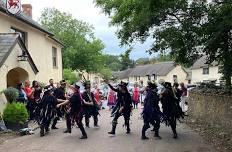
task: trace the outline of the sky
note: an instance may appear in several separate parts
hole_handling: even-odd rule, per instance
[[[67,12],[73,15],[74,18],[87,22],[92,25],[93,25],[95,34],[96,37],[102,40],[105,45],[105,48],[104,53],[116,55],[118,55],[124,52],[127,48],[123,47],[121,48],[119,45],[120,40],[117,37],[115,33],[118,29],[115,27],[109,27],[109,23],[110,21],[109,17],[102,13],[101,9],[96,7],[92,0],[21,0],[22,4],[31,4],[33,8],[33,19],[37,21],[40,16],[43,9],[47,7],[54,7],[60,10],[60,11]],[[133,59],[137,59],[143,57],[150,57],[150,56],[146,51],[151,45],[151,40],[142,44],[139,42],[137,42],[133,45],[133,49],[130,57]]]

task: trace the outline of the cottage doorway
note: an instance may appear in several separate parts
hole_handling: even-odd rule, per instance
[[[7,87],[16,87],[19,82],[23,82],[29,78],[28,73],[27,71],[21,68],[17,67],[18,68],[15,68],[9,71],[7,75]]]

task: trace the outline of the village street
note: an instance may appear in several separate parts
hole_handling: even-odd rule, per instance
[[[179,138],[176,140],[172,138],[172,134],[170,129],[162,125],[160,134],[162,137],[161,141],[154,139],[152,131],[148,131],[149,140],[144,141],[140,139],[141,135],[142,121],[139,115],[139,110],[134,110],[131,123],[132,133],[127,135],[123,127],[122,128],[123,122],[121,117],[116,132],[116,136],[111,136],[107,134],[111,127],[110,120],[111,122],[110,113],[107,109],[101,112],[100,121],[101,128],[93,128],[91,123],[91,128],[87,128],[88,138],[87,140],[79,140],[80,134],[80,130],[74,127],[72,134],[64,134],[63,131],[65,128],[65,120],[58,124],[59,130],[53,130],[46,136],[41,138],[37,132],[33,135],[24,136],[6,141],[3,145],[0,145],[0,152],[216,152],[208,144],[203,141],[201,137],[184,124],[178,124]]]

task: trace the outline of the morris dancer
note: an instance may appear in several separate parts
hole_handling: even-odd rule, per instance
[[[159,138],[157,139],[161,139],[161,137],[159,135],[160,122],[162,118],[162,114],[160,110],[159,103],[159,98],[157,94],[157,88],[156,84],[149,82],[148,85],[147,89],[147,93],[144,102],[144,108],[142,114],[142,116],[144,120],[144,124],[142,130],[142,136],[141,138],[142,140],[149,139],[145,134],[147,129],[150,128],[150,124],[152,124],[154,127],[155,135],[153,136]]]
[[[82,95],[84,107],[83,108],[85,117],[85,121],[86,127],[89,127],[89,119],[92,115],[93,116],[94,122],[94,127],[99,127],[98,122],[99,108],[94,97],[94,94],[91,92],[90,87],[91,89],[90,81],[88,81],[84,82],[84,84],[85,90]]]
[[[72,123],[74,124],[76,122],[82,134],[82,138],[81,136],[80,139],[87,139],[87,135],[82,123],[83,113],[82,100],[79,89],[81,87],[76,84],[74,84],[73,87],[73,94],[69,100],[65,102],[58,104],[57,107],[59,107],[63,105],[68,105],[66,104],[70,103],[71,110],[70,111],[69,117],[66,117],[67,132],[71,133],[71,127]]]
[[[131,130],[130,129],[130,125],[129,123],[131,111],[133,106],[132,105],[132,101],[131,96],[127,89],[127,86],[128,84],[124,82],[121,82],[121,83],[117,89],[115,88],[106,81],[111,89],[116,92],[117,92],[117,98],[116,105],[113,110],[112,113],[114,116],[112,123],[112,130],[107,134],[113,134],[114,136],[115,132],[118,118],[123,115],[125,123],[125,124],[127,131],[126,133],[129,134]]]

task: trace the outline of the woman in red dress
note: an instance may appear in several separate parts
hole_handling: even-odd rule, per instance
[[[134,110],[135,108],[138,109],[139,97],[139,88],[137,84],[135,84],[133,90],[133,94],[132,99],[134,106]]]
[[[108,104],[107,104],[111,110],[112,109],[113,109],[115,105],[116,97],[116,93],[111,89],[110,88],[108,95]]]

